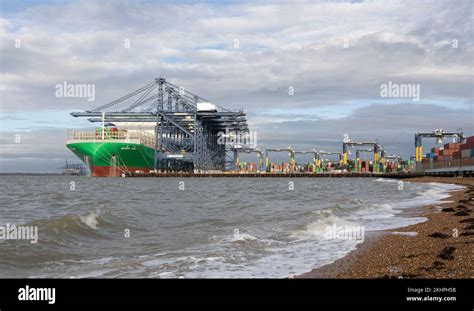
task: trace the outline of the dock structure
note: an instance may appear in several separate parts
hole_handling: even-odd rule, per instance
[[[403,179],[427,176],[452,177],[474,177],[474,169],[469,170],[455,171],[451,170],[431,172],[414,172],[376,173],[359,173],[355,172],[335,173],[330,172],[316,173],[244,173],[221,172],[203,173],[180,172],[148,173],[139,172],[135,173],[130,172],[122,175],[122,177],[156,177],[160,178],[181,177],[187,177],[204,178],[208,177],[225,178],[384,178]]]
[[[93,132],[68,131],[67,145],[91,170],[93,176],[174,176],[178,174],[200,177],[204,176],[227,177],[341,177],[391,176],[410,173],[461,175],[470,175],[474,166],[474,136],[465,138],[462,129],[454,131],[435,130],[431,132],[419,132],[415,134],[415,154],[412,160],[403,160],[400,155],[389,155],[382,144],[376,139],[364,140],[352,140],[346,133],[342,142],[342,150],[325,151],[315,147],[310,150],[295,150],[292,146],[267,148],[257,146],[249,127],[244,110],[227,109],[212,103],[204,98],[168,81],[160,76],[137,90],[104,105],[87,111],[70,113],[75,117],[85,117],[92,122],[101,123],[102,127]],[[453,143],[446,144],[444,148],[432,148],[432,152],[423,157],[422,138],[436,138],[438,144],[446,138],[454,138]],[[276,152],[288,154],[286,162],[278,163],[270,162],[269,155]],[[258,155],[258,162],[242,162],[239,155],[243,153]],[[296,162],[296,155],[313,154],[312,162],[300,164]],[[361,152],[372,152],[372,159],[365,161],[361,160]],[[331,161],[323,157],[336,154],[340,159]],[[351,147],[356,150],[355,159],[349,159]]]
[[[65,159],[65,166],[58,168],[61,170],[61,174],[64,175],[75,175],[84,176],[88,174],[88,170],[87,166],[82,163],[68,163],[68,159]]]
[[[161,77],[155,79],[150,83],[135,91],[109,103],[88,111],[70,113],[75,117],[87,117],[90,122],[101,122],[103,127],[107,125],[135,125],[139,124],[154,130],[155,148],[155,170],[182,170],[193,171],[224,170],[232,160],[232,150],[228,144],[219,142],[219,138],[228,133],[249,133],[246,115],[243,110],[231,110],[211,103],[207,100],[181,87],[171,83]]]

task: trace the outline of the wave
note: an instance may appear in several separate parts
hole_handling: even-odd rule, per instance
[[[411,199],[396,203],[396,208],[407,208],[424,206],[428,205],[442,203],[440,202],[449,197],[450,197],[450,192],[462,189],[465,187],[457,185],[452,184],[432,183],[426,183],[431,187],[423,191],[417,193],[417,197]]]
[[[97,221],[98,215],[95,213],[93,212],[88,215],[84,216],[79,216],[79,218],[81,221],[81,222],[85,224],[89,227],[95,230],[97,230],[98,220]]]
[[[239,233],[239,234],[234,236],[231,241],[235,243],[236,242],[238,243],[247,242],[260,240],[258,238],[253,236],[249,234],[243,233]]]
[[[109,226],[110,224],[102,215],[99,211],[83,214],[70,214],[37,220],[30,223],[27,225],[33,226],[37,226],[40,233],[40,235],[60,236],[67,235],[80,235],[95,236],[100,235],[101,224]]]
[[[70,214],[36,220],[20,225],[27,227],[33,226],[38,228],[38,232],[37,243],[30,243],[29,241],[13,240],[4,240],[2,244],[2,252],[0,252],[0,264],[20,266],[40,266],[52,262],[59,262],[65,259],[71,259],[77,256],[77,251],[71,251],[72,248],[81,243],[89,241],[95,241],[106,238],[106,235],[100,232],[101,225],[106,223],[97,212],[90,212],[92,213],[80,215]],[[19,272],[21,276],[23,272]]]
[[[315,237],[323,237],[327,235],[328,230],[334,226],[341,228],[349,228],[354,227],[359,225],[356,222],[350,221],[336,215],[334,213],[331,209],[323,209],[312,212],[319,217],[317,220],[311,222],[304,225],[303,228],[298,230],[291,235],[294,237],[300,238]]]
[[[389,178],[378,178],[373,181],[375,182],[384,182],[397,183],[401,181],[401,180]],[[409,182],[403,181],[404,183],[408,183]]]
[[[333,215],[341,217],[349,215],[355,211],[362,208],[366,206],[362,200],[352,199],[347,199],[347,203],[343,204],[337,204],[337,203],[323,209],[308,211],[303,214],[306,216],[327,217]]]

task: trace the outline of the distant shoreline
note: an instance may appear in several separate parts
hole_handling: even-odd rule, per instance
[[[0,173],[0,176],[33,176],[31,175],[38,176],[69,176],[59,173]]]

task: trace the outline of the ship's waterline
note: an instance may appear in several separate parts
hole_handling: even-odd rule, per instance
[[[113,179],[61,176],[1,176],[0,181],[0,223],[38,227],[38,242],[33,244],[26,240],[0,240],[0,274],[5,277],[140,277],[284,277],[305,272],[343,257],[363,241],[363,236],[379,230],[399,227],[423,221],[422,217],[409,217],[401,211],[435,202],[446,197],[448,191],[459,188],[451,185],[405,183],[402,191],[398,190],[398,183],[381,179],[289,179],[285,178],[261,179],[168,178],[164,179],[118,178]],[[353,230],[354,235],[340,234],[341,230]],[[289,181],[294,181],[294,190],[289,190]],[[71,182],[75,183],[74,191],[70,187]]]

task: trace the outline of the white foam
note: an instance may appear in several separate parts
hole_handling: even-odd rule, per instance
[[[210,278],[249,278],[282,278],[299,274],[330,263],[344,256],[349,252],[355,249],[357,244],[361,241],[349,240],[332,240],[308,239],[305,241],[301,241],[290,243],[280,248],[274,248],[271,253],[258,259],[248,260],[243,255],[235,254],[233,257],[239,262],[217,261],[207,261],[195,265],[188,271],[182,271],[180,274],[187,278],[199,278],[203,277]]]
[[[95,230],[97,230],[98,221],[97,219],[98,215],[96,213],[92,212],[91,214],[84,216],[79,216],[80,219],[82,223]]]
[[[416,232],[401,232],[395,231],[390,233],[393,233],[391,234],[400,235],[412,236],[416,236],[419,234]]]
[[[450,196],[450,191],[461,189],[464,187],[458,185],[437,183],[428,183],[426,184],[421,184],[421,187],[413,187],[413,189],[418,189],[428,185],[428,189],[418,192],[416,197],[400,201],[392,202],[381,204],[375,204],[359,210],[349,216],[349,219],[357,221],[362,221],[366,226],[368,231],[375,231],[391,229],[403,227],[426,221],[426,217],[394,217],[405,209],[435,204],[439,203],[443,200]]]
[[[87,260],[89,259],[72,260],[74,259],[66,259],[59,262],[55,262],[55,264],[60,264],[66,262],[80,263],[93,264],[97,264],[102,265],[110,262],[113,260],[115,260],[119,258],[117,257],[105,257],[103,258]]]
[[[235,236],[232,238],[232,242],[243,242],[254,241],[258,240],[258,238],[246,233],[239,233],[239,234]]]
[[[397,179],[385,178],[378,178],[373,181],[375,182],[386,182],[397,183],[401,181]]]
[[[425,191],[417,193],[419,197],[399,202],[398,201],[395,205],[396,208],[409,208],[422,206],[435,204],[439,203],[450,196],[450,192],[465,188],[462,186],[452,184],[432,183],[428,183],[431,187]]]
[[[112,272],[112,270],[108,269],[107,270],[97,271],[99,270],[87,272],[75,276],[71,276],[71,278],[99,278],[103,276],[105,274],[109,272]]]
[[[346,226],[347,228],[357,226],[357,223],[350,221],[344,219],[333,214],[332,210],[323,210],[315,211],[315,214],[319,214],[320,218],[315,221],[309,223],[305,225],[303,230],[299,230],[293,233],[292,232],[292,237],[299,238],[318,237],[322,237],[326,236],[328,228],[330,228],[334,225],[341,228]]]

